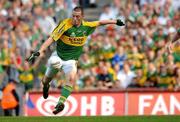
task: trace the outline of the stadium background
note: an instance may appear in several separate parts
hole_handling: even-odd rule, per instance
[[[179,55],[180,48],[177,42],[173,54],[168,54],[165,46],[173,37],[177,30],[180,18],[180,1],[178,0],[88,0],[1,0],[0,3],[0,82],[0,98],[2,98],[2,89],[11,81],[16,84],[16,92],[18,93],[20,106],[20,116],[51,116],[51,110],[57,100],[61,87],[61,83],[65,81],[62,73],[58,73],[52,82],[50,90],[52,96],[46,100],[41,99],[42,93],[42,87],[40,81],[45,71],[47,60],[51,53],[54,49],[55,45],[50,46],[46,52],[30,66],[25,60],[33,51],[39,49],[40,45],[44,42],[55,27],[57,23],[65,18],[70,17],[73,7],[80,4],[84,7],[85,15],[85,19],[91,21],[95,20],[120,18],[126,23],[126,27],[119,27],[111,25],[98,28],[88,40],[84,48],[84,52],[79,61],[78,68],[77,83],[75,87],[75,91],[70,98],[65,109],[64,113],[58,115],[72,116],[91,115],[157,115],[180,115],[180,53]],[[3,111],[0,106],[0,115],[3,116]],[[14,115],[14,111],[11,113]]]

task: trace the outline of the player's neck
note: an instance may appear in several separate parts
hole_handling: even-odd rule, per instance
[[[74,26],[79,27],[81,26],[81,23],[80,22],[79,24]]]
[[[74,26],[77,27],[77,28],[81,26],[82,22],[82,21],[78,24]]]

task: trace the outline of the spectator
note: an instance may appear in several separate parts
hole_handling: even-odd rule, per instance
[[[167,68],[167,72],[171,75],[175,74],[174,73],[174,69],[176,68],[176,64],[174,63],[174,59],[173,55],[168,55],[166,60],[165,64]]]
[[[41,29],[45,35],[50,35],[50,34],[54,29],[56,26],[56,24],[53,18],[50,16],[49,15],[46,10],[42,10],[42,11],[41,15],[42,14],[41,18],[38,19],[39,24]],[[47,28],[44,28],[45,27]]]
[[[85,54],[83,54],[79,61],[79,63],[80,67],[85,69],[86,67],[86,69],[92,67],[93,64],[90,58],[86,52]]]
[[[84,79],[84,86],[83,90],[88,91],[96,90],[95,83],[94,84],[95,80],[94,77],[88,76]]]
[[[66,8],[65,9],[65,5],[64,0],[56,0],[55,14],[55,19],[56,23],[58,23],[62,21],[64,19],[68,17],[68,12]]]
[[[98,81],[97,84],[96,88],[97,86],[97,90],[103,90],[101,91],[105,90],[108,90],[108,87],[104,85],[104,82],[102,81]]]
[[[169,73],[168,75],[167,68],[164,66],[166,65],[162,66],[161,65],[160,70],[157,77],[158,85],[158,87],[172,89],[175,84],[175,82],[172,76],[171,78]]]
[[[1,105],[4,111],[4,115],[7,116],[13,116],[13,111],[11,110],[15,109],[15,115],[18,116],[19,114],[19,98],[15,90],[16,86],[14,82],[17,82],[15,81],[11,81],[10,79],[9,83],[4,87],[6,88],[3,88],[3,93],[2,98]]]
[[[33,83],[34,77],[32,71],[34,69],[30,68],[30,67],[28,63],[26,62],[25,61],[24,65],[20,70],[20,74],[19,78],[21,82],[25,85],[25,90],[27,91],[33,88]]]
[[[110,5],[106,5],[103,7],[103,11],[101,15],[100,16],[99,20],[113,19],[115,18],[115,13],[112,11],[111,10]]]
[[[157,77],[158,73],[157,75],[157,69],[153,63],[151,62],[148,67],[147,78],[147,82],[149,87],[153,87],[157,86]]]
[[[96,82],[100,82],[99,81],[103,83],[103,85],[109,87],[107,88],[112,88],[113,82],[113,77],[112,76],[108,71],[107,67],[102,67],[102,72],[98,74],[97,75],[97,79],[98,81]]]
[[[136,76],[136,74],[134,72],[130,70],[130,68],[129,64],[125,63],[123,67],[123,69],[121,72],[120,70],[117,76],[117,80],[118,79],[120,83],[120,87],[124,89],[126,89],[133,81]]]
[[[132,82],[133,86],[138,87],[142,87],[146,86],[146,82],[147,78],[146,73],[145,75],[142,69],[137,69],[136,72],[137,75],[134,80],[134,82],[133,84]]]
[[[112,58],[114,53],[114,49],[115,50],[109,37],[107,36],[105,36],[103,45],[102,46],[102,51],[103,59],[108,60]]]
[[[28,57],[26,56],[30,55],[31,44],[30,43],[28,39],[23,31],[19,31],[18,33],[18,37],[17,44],[18,48],[20,48],[20,50],[22,57]]]
[[[126,60],[127,56],[124,51],[124,48],[121,46],[119,46],[117,50],[117,51],[112,59],[112,64],[113,66],[117,64],[118,64],[121,70],[123,67],[124,61]]]
[[[175,90],[176,90],[180,89],[180,68],[178,66],[174,71],[175,76],[174,77],[176,83],[175,86]]]
[[[98,30],[90,37],[86,47],[84,49],[84,53],[78,64],[79,68],[77,80],[77,89],[80,90],[86,89],[90,90],[95,89],[102,90],[128,88],[128,86],[139,87],[160,87],[166,89],[178,89],[179,74],[177,73],[180,66],[179,46],[178,42],[175,47],[173,54],[167,54],[164,47],[167,42],[172,39],[173,36],[179,27],[179,20],[180,16],[177,2],[176,5],[178,7],[174,7],[176,0],[171,1],[167,0],[158,1],[156,0],[140,0],[139,2],[114,0],[112,6],[105,5],[98,19],[109,19],[119,17],[126,21],[126,28],[115,28],[112,26],[105,27],[105,30]],[[11,78],[15,77],[22,82],[24,86],[28,84],[24,82],[29,78],[26,76],[32,76],[30,81],[31,85],[30,90],[35,88],[39,90],[40,86],[40,80],[45,69],[45,65],[49,54],[54,47],[49,47],[48,51],[46,52],[47,56],[42,57],[41,62],[35,62],[36,63],[29,66],[23,63],[27,56],[32,52],[38,49],[43,42],[46,34],[50,34],[57,23],[72,14],[68,13],[79,3],[79,0],[32,0],[34,1],[26,0],[19,1],[15,0],[0,0],[0,35],[2,35],[0,38],[0,73],[3,74],[0,79],[2,80],[6,71],[4,67],[11,67],[9,77]],[[58,81],[63,81],[61,74],[58,74],[51,87],[54,89],[60,82]],[[37,65],[39,63],[40,65],[33,68],[33,65]],[[26,80],[22,80],[22,76],[24,76]],[[86,77],[90,77],[86,82]],[[124,62],[128,62],[129,64],[124,64]],[[98,2],[96,2],[98,7]],[[18,76],[19,73],[21,77]]]

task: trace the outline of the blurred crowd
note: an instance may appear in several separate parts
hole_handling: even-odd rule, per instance
[[[174,46],[174,53],[169,55],[165,47],[168,42],[171,41],[176,32],[179,27],[180,13],[178,7],[180,3],[176,0],[115,0],[110,4],[102,6],[102,11],[99,16],[99,20],[120,18],[126,23],[126,27],[119,27],[112,25],[98,28],[88,40],[84,48],[84,52],[79,60],[78,64],[77,83],[75,87],[76,90],[114,90],[130,88],[156,88],[172,90],[178,90],[180,87],[180,47],[178,43]],[[75,0],[1,0],[0,3],[0,80],[0,87],[1,91],[7,82],[13,81],[22,85],[25,91],[41,89],[41,79],[45,72],[47,60],[55,48],[55,44],[49,47],[46,52],[32,64],[27,63],[25,60],[32,52],[36,51],[47,38],[59,22],[68,17],[71,17],[71,12],[74,7],[80,4],[83,1]],[[51,84],[51,90],[53,90],[60,87],[65,80],[63,73],[59,72],[53,80]],[[95,2],[91,5],[94,8],[98,7]]]

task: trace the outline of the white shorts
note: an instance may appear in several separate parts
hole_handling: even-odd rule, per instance
[[[48,77],[53,77],[59,70],[63,70],[65,74],[65,75],[69,75],[69,73],[73,73],[71,72],[76,73],[77,71],[77,61],[75,60],[71,60],[65,61],[63,60],[58,56],[56,51],[54,52],[53,52],[48,61],[48,64],[45,75]]]

